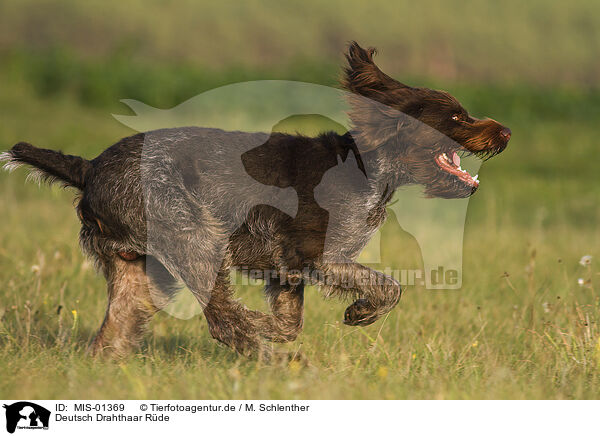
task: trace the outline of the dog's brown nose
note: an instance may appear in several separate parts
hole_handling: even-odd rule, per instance
[[[511,131],[509,128],[505,127],[503,127],[500,132],[500,135],[507,143],[511,137],[512,132]]]

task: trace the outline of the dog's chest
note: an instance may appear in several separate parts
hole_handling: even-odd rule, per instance
[[[330,210],[324,254],[325,258],[341,261],[347,261],[354,260],[360,253],[383,223],[387,217],[386,206],[386,201],[382,200],[381,194],[373,193],[367,197],[351,199],[338,209]]]

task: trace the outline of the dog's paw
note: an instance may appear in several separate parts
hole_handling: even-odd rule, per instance
[[[352,326],[366,326],[371,324],[377,320],[378,316],[377,312],[373,306],[365,299],[358,299],[346,309],[344,316],[344,324]]]

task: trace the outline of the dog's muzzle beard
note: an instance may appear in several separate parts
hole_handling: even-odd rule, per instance
[[[450,148],[445,148],[431,151],[428,158],[433,160],[435,169],[430,171],[437,173],[432,175],[431,180],[425,183],[427,195],[445,198],[463,198],[474,194],[480,185],[479,174],[471,174],[465,169],[461,168],[461,155],[465,156],[472,155],[481,160],[486,160],[502,152],[506,147],[508,143],[509,134],[507,138],[489,138],[484,141],[484,145],[473,149],[467,144],[463,147],[454,149]]]

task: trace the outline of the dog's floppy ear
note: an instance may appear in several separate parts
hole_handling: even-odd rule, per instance
[[[398,90],[402,88],[410,88],[403,84],[383,73],[373,61],[373,57],[377,52],[375,48],[363,49],[357,42],[352,41],[349,45],[346,55],[348,66],[344,69],[344,73],[341,83],[346,90],[386,103],[386,95],[391,91]]]
[[[354,127],[354,138],[360,151],[365,152],[379,147],[384,144],[399,132],[400,128],[405,125],[409,117],[393,107],[400,101],[408,99],[414,89],[399,82],[382,72],[373,61],[373,57],[376,52],[375,48],[364,49],[357,43],[353,41],[349,45],[346,55],[348,65],[344,70],[344,75],[341,81],[342,86],[349,91],[348,98],[351,108],[349,115]]]

